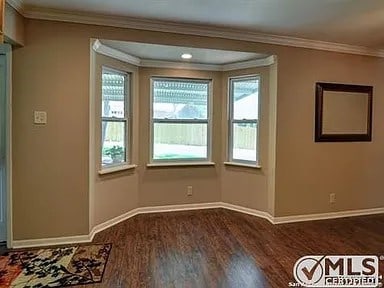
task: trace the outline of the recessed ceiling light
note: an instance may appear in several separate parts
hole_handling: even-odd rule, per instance
[[[181,55],[181,58],[184,59],[191,59],[192,58],[192,54],[189,53],[185,53]]]

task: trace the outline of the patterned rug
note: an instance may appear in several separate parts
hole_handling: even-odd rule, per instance
[[[101,282],[111,248],[111,244],[102,244],[100,245],[75,246],[60,248],[35,250],[14,252],[10,252],[0,257],[0,287],[24,288],[57,287],[63,287],[96,283]]]

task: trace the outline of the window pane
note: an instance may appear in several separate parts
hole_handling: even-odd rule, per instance
[[[256,154],[257,132],[257,123],[233,123],[233,144],[232,157],[233,159],[256,162],[256,158],[257,152]]]
[[[102,121],[102,166],[117,164],[126,162],[126,122]]]
[[[209,84],[206,82],[199,82],[184,80],[186,81],[170,80],[153,80],[153,118],[158,119],[207,119],[208,111],[208,92]]]
[[[233,119],[241,120],[244,119],[258,119],[258,105],[259,83],[259,78],[249,78],[242,80],[233,80],[233,89],[232,93],[233,101]]]
[[[154,138],[153,159],[158,160],[187,159],[207,159],[207,124],[186,124],[154,123]]]
[[[108,117],[125,118],[125,107],[126,87],[127,75],[121,74],[111,71],[107,69],[103,69],[102,76],[102,117]]]

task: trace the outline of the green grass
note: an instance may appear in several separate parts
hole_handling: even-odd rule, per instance
[[[202,158],[197,156],[189,154],[177,154],[170,153],[166,154],[163,154],[155,156],[156,159],[187,159],[198,158]]]

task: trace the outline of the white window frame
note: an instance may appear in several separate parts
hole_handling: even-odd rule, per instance
[[[150,78],[150,144],[149,163],[152,164],[198,164],[202,164],[207,163],[212,164],[211,160],[212,152],[211,153],[212,142],[212,79],[187,78],[177,77],[169,77],[155,76]],[[207,107],[207,119],[155,119],[153,116],[154,92],[154,81],[167,81],[192,82],[208,84]],[[157,123],[163,123],[190,124],[207,124],[207,158],[190,158],[168,159],[154,159],[154,125]]]
[[[100,159],[100,174],[104,174],[101,172],[112,170],[115,168],[124,167],[130,164],[131,159],[130,155],[131,155],[131,105],[132,86],[131,83],[132,77],[132,73],[120,70],[106,66],[102,66],[102,76],[104,71],[108,71],[112,73],[121,75],[125,77],[124,100],[124,118],[112,117],[104,117],[102,110],[100,115],[101,123],[100,128],[102,129],[102,125],[104,121],[113,122],[121,122],[125,123],[125,136],[124,134],[125,142],[125,161],[120,163],[115,163],[107,164],[103,165],[102,159],[103,140],[101,136],[101,147],[99,155]],[[102,87],[103,83],[101,78],[101,103],[100,107],[102,107],[103,95]],[[102,131],[101,131],[100,135],[102,135]]]
[[[260,75],[257,74],[253,75],[248,75],[232,77],[228,78],[228,116],[228,145],[227,150],[228,162],[225,164],[238,164],[244,166],[256,167],[260,167],[259,149],[260,121],[261,85],[261,79]],[[254,107],[258,110],[258,119],[234,119],[234,96],[233,98],[234,83],[240,81],[253,80],[257,79],[259,84],[258,95],[258,107]],[[249,124],[256,124],[256,161],[252,161],[240,159],[233,158],[233,141],[234,133],[233,128],[234,124],[242,124],[240,123]]]

